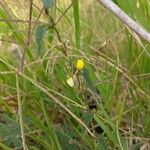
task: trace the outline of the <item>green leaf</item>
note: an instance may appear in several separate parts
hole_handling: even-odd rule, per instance
[[[72,0],[73,4],[73,11],[75,26],[75,31],[76,45],[77,49],[80,49],[80,21],[79,8],[79,4],[78,0]]]
[[[114,144],[118,143],[116,135],[112,130],[113,129],[111,129],[105,125],[101,119],[98,119],[100,118],[96,115],[98,114],[94,114],[94,118],[95,120],[104,131],[106,134],[109,140],[113,142]]]
[[[43,45],[44,41],[44,36],[46,32],[46,27],[44,25],[41,25],[37,26],[35,33],[35,37],[37,50],[37,56],[40,56],[42,52],[43,47],[44,43]]]
[[[141,148],[142,144],[143,143],[135,143],[137,144],[132,144],[130,148],[132,150],[139,150]]]
[[[65,123],[62,125],[58,128],[57,127],[56,133],[58,138],[61,145],[62,150],[75,150],[79,149],[80,143],[76,140],[74,138],[74,137],[78,137],[78,133],[77,133],[75,129],[74,131],[74,127],[70,126],[66,123]],[[74,139],[76,141],[75,143],[71,143],[70,141]]]
[[[92,122],[93,116],[91,113],[87,112],[83,112],[83,119],[86,124],[89,124],[90,122],[91,120]]]
[[[43,4],[45,8],[49,9],[49,8],[53,7],[54,3],[53,0],[43,0]]]
[[[57,150],[61,150],[60,144],[57,137],[54,129],[52,125],[52,123],[49,119],[48,115],[46,111],[46,109],[44,103],[42,98],[40,101],[42,112],[43,110],[43,114],[46,121],[46,123],[48,127],[47,129],[51,140],[52,137],[53,140],[53,144],[54,142],[55,147]]]
[[[0,141],[0,148],[3,148],[3,150],[13,150],[2,143]]]
[[[100,134],[98,137],[98,149],[101,150],[108,150],[108,146],[106,142],[105,137],[104,138],[103,134]]]
[[[51,44],[53,40],[54,34],[54,29],[52,28],[53,29],[49,29],[48,32],[48,42]]]
[[[20,126],[18,122],[16,122],[16,118],[10,118],[6,115],[1,115],[0,117],[4,120],[2,121],[6,123],[0,123],[0,139],[3,139],[4,140],[4,144],[5,143],[9,146],[13,145],[14,146],[20,148],[22,148],[22,145],[20,137],[19,139],[20,135]]]
[[[86,86],[92,91],[96,94],[98,94],[98,93],[95,86],[94,85],[90,77],[88,69],[84,68],[83,71],[83,78],[84,78],[86,82]]]

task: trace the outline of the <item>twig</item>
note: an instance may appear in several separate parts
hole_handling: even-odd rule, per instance
[[[36,20],[32,31],[31,36],[33,34],[37,24],[43,12],[44,8],[43,7],[40,11],[39,15]]]
[[[137,23],[130,17],[121,9],[111,0],[98,0],[98,2],[104,6],[104,7],[110,11],[125,24],[131,29],[135,32],[141,37],[150,43],[150,33],[147,31],[141,26]]]
[[[63,13],[62,11],[62,14],[55,23],[54,25],[57,25],[58,23],[65,15],[71,7],[72,6],[72,2]]]
[[[66,57],[67,55],[66,49],[66,45],[61,39],[61,37],[58,30],[57,31],[56,25],[53,18],[50,14],[48,14],[49,16],[50,21],[52,25],[49,26],[49,30],[51,28],[53,28],[56,33],[57,37],[59,41],[63,46],[63,52],[65,55]],[[57,21],[57,23],[58,23],[58,22]]]
[[[33,0],[30,1],[30,6],[29,19],[29,26],[28,33],[27,46],[30,46],[31,34],[31,27],[32,23],[31,25],[32,16],[32,12]]]
[[[23,123],[22,108],[21,98],[20,94],[19,85],[18,77],[18,73],[16,73],[16,88],[17,92],[18,106],[19,121],[20,123],[21,136],[22,142],[23,150],[27,150],[28,149],[26,145],[25,140],[24,130]]]
[[[30,46],[31,34],[31,28],[32,22],[31,24],[32,16],[32,12],[33,0],[30,1],[30,6],[29,19],[29,25],[28,34],[26,46],[29,47]],[[24,66],[25,56],[26,50],[24,49],[22,57],[21,64],[20,71],[23,71]]]

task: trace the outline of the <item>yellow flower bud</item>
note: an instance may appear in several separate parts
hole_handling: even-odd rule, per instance
[[[66,80],[68,81],[66,81],[69,86],[72,87],[74,86],[74,81],[72,77],[71,77]]]
[[[78,58],[76,65],[76,69],[81,70],[84,68],[84,64],[85,65],[83,60],[79,59]]]

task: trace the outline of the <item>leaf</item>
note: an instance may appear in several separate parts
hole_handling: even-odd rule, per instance
[[[20,126],[18,122],[16,122],[16,118],[9,118],[8,116],[2,115],[0,117],[4,119],[2,120],[6,123],[0,123],[0,139],[3,139],[4,140],[4,144],[5,143],[9,146],[13,145],[14,146],[19,148],[23,148],[22,147],[21,139],[19,138],[20,134]]]
[[[61,146],[62,150],[76,150],[80,148],[78,147],[80,143],[76,140],[75,139],[74,137],[78,137],[79,136],[74,128],[70,126],[67,126],[69,125],[65,123],[62,125],[58,128],[57,127],[56,133]],[[73,143],[71,143],[71,140],[76,141]]]
[[[54,34],[54,29],[52,28],[53,29],[49,29],[48,34],[48,42],[51,44],[53,40]]]
[[[83,76],[86,82],[87,87],[96,94],[98,94],[98,92],[95,86],[94,86],[92,81],[90,77],[88,69],[84,68],[83,71]]]
[[[86,124],[88,124],[92,121],[93,117],[93,115],[91,113],[87,112],[83,112],[82,116],[83,114],[83,119]]]
[[[143,143],[135,143],[137,144],[133,144],[130,146],[130,150],[139,150],[141,148],[142,144]]]
[[[53,0],[43,0],[43,4],[45,8],[49,9],[49,8],[53,7],[54,3]]]
[[[56,133],[53,127],[52,123],[49,119],[48,115],[46,111],[46,108],[44,104],[43,99],[40,100],[41,110],[42,108],[44,119],[45,117],[46,122],[48,129],[47,127],[47,132],[50,139],[53,139],[53,142],[55,146],[55,149],[60,150],[61,150],[60,144],[56,135]]]
[[[80,21],[79,8],[79,4],[78,0],[72,0],[73,4],[73,11],[75,26],[75,31],[76,45],[77,49],[80,49]]]
[[[37,56],[40,56],[42,52],[44,40],[44,35],[46,32],[46,27],[44,25],[40,25],[38,26],[37,27],[35,32],[35,36],[37,51]]]
[[[101,150],[108,150],[108,146],[106,142],[105,137],[104,138],[103,134],[100,134],[98,137],[98,149]]]
[[[106,134],[109,140],[116,144],[117,142],[117,137],[116,136],[112,130],[113,129],[111,129],[104,124],[103,121],[101,121],[97,115],[98,114],[94,114],[94,118],[95,120],[104,131]]]
[[[3,150],[13,150],[2,143],[0,141],[0,148],[3,148]]]

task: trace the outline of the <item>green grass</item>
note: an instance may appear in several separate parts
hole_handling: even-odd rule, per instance
[[[134,38],[128,29],[117,19],[95,1],[78,1],[74,0],[70,1],[61,1],[57,3],[57,8],[50,6],[51,0],[44,0],[44,6],[48,4],[49,14],[45,9],[39,18],[40,11],[43,5],[41,1],[35,0],[33,7],[30,46],[26,45],[28,38],[29,25],[28,22],[20,22],[20,20],[29,20],[29,3],[8,0],[2,3],[0,10],[0,19],[4,20],[0,25],[1,48],[0,59],[0,149],[13,149],[50,150],[105,150],[109,149],[134,150],[138,149],[149,142],[150,138],[150,69],[150,59],[145,50],[149,53],[150,44],[141,39],[142,45]],[[144,0],[138,1],[134,0],[130,1],[116,0],[119,6],[144,27],[149,30],[150,24],[149,20],[150,6],[148,1]],[[85,64],[85,68],[77,72],[75,66],[78,59],[83,59]],[[23,68],[20,72],[21,60],[18,53],[25,51],[25,62]],[[74,79],[74,86],[70,87],[67,83],[67,79],[71,77]],[[96,109],[90,109],[92,104],[96,105]],[[53,22],[57,22],[56,26]]]

